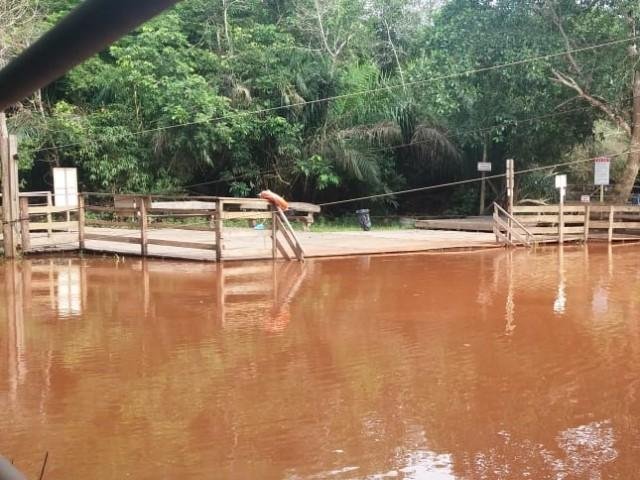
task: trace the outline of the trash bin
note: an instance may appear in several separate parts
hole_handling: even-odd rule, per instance
[[[372,227],[371,219],[369,213],[371,212],[367,209],[361,209],[356,211],[356,216],[357,214],[358,221],[361,227],[364,231],[369,231]]]

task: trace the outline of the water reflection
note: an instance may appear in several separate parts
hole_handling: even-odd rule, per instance
[[[559,277],[557,292],[556,297],[554,301],[553,308],[555,313],[560,314],[564,314],[565,312],[567,302],[566,293],[566,279],[565,272],[564,251],[564,247],[562,247],[557,250],[558,252],[558,279]]]
[[[635,478],[640,437],[640,275],[640,250],[605,248],[489,252],[479,254],[360,258],[296,263],[205,264],[133,260],[83,259],[6,263],[0,273],[0,285],[8,302],[0,312],[0,370],[0,410],[0,450],[30,473],[38,470],[44,450],[52,453],[48,480],[67,478],[343,478],[484,479]]]
[[[4,266],[4,289],[7,324],[6,334],[7,352],[8,388],[10,403],[16,402],[18,388],[24,381],[27,371],[27,365],[25,359],[24,294],[23,289],[24,283],[22,279],[23,274],[28,276],[28,269],[20,269],[18,263],[13,261],[5,261]]]

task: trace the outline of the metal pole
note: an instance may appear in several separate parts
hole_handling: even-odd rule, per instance
[[[0,111],[21,100],[60,77],[75,66],[102,50],[141,24],[175,4],[179,0],[85,0],[61,21],[27,49],[0,72]]]

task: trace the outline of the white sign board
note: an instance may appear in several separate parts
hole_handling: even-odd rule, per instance
[[[74,207],[78,206],[77,168],[53,168],[54,190],[54,194],[55,206],[64,207]]]
[[[595,159],[594,166],[594,185],[598,185],[605,186],[609,185],[610,181],[610,159],[607,157],[600,157]]]
[[[559,189],[563,189],[566,188],[567,184],[567,176],[565,175],[556,175],[555,178],[555,187]]]
[[[482,172],[491,172],[492,170],[492,166],[491,162],[478,162],[477,165],[477,171]]]
[[[581,198],[581,203],[590,203],[590,195],[582,195]]]

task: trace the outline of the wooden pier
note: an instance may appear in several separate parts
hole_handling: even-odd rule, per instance
[[[120,255],[130,255],[210,261],[273,259],[301,260],[309,258],[380,254],[393,254],[464,249],[498,248],[492,233],[451,232],[410,229],[337,232],[311,232],[307,230],[319,208],[314,205],[292,202],[292,212],[284,213],[275,209],[266,200],[223,197],[199,197],[109,196],[86,194],[79,195],[77,208],[54,207],[45,192],[22,193],[22,211],[19,223],[22,252],[26,254],[65,252],[89,252]],[[293,228],[292,222],[302,222],[301,229]]]
[[[309,258],[493,248],[509,246],[596,241],[640,241],[640,206],[620,205],[514,206],[511,214],[495,204],[493,217],[475,217],[468,219],[432,220],[416,222],[416,229],[333,232],[311,232],[307,230],[319,208],[311,204],[293,203],[294,211],[288,214],[273,208],[266,200],[223,197],[171,198],[147,196],[97,196],[89,194],[79,195],[77,208],[53,206],[50,192],[29,192],[20,195],[20,217],[14,224],[22,253],[89,252],[119,255],[130,255],[210,261],[273,259],[302,260]],[[294,229],[291,223],[300,219],[304,221],[302,229]]]
[[[529,246],[546,243],[556,243],[561,244],[575,242],[605,241],[610,242],[640,241],[640,205],[615,205],[593,204],[529,206],[513,206],[511,214],[498,205],[494,203],[493,229],[497,242],[507,245],[525,245]]]

